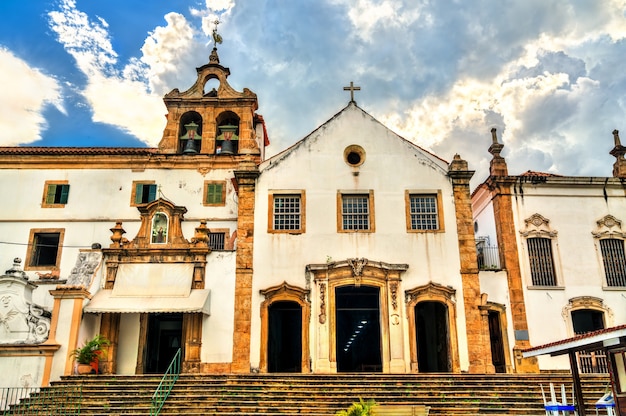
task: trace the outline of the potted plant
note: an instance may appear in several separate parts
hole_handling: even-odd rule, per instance
[[[77,363],[77,374],[88,374],[94,371],[98,373],[99,360],[105,352],[104,347],[110,345],[110,341],[103,335],[99,334],[90,340],[85,342],[82,347],[73,350],[70,354],[74,358]]]

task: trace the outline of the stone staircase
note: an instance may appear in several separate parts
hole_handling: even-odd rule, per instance
[[[164,416],[259,415],[287,415],[330,416],[348,407],[353,401],[374,399],[378,404],[415,404],[431,406],[430,415],[472,416],[477,415],[510,415],[545,416],[540,384],[548,394],[550,381],[558,385],[565,382],[570,399],[572,382],[570,375],[560,374],[538,375],[472,375],[462,374],[400,375],[362,374],[332,375],[290,374],[204,375],[181,375],[160,414]],[[160,380],[157,376],[71,376],[54,383],[49,389],[61,389],[77,383],[82,385],[81,415],[113,416],[150,415],[150,399]],[[603,393],[608,383],[607,376],[587,375],[582,378],[587,415],[595,415],[593,404]],[[32,396],[29,412],[24,412],[27,402],[10,414],[34,414],[37,407]],[[46,403],[44,414],[56,414],[54,408],[60,404]]]

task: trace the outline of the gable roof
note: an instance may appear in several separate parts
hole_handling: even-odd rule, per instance
[[[440,163],[447,165],[450,163],[449,162],[433,153],[425,149],[411,141],[404,138],[393,131],[360,107],[353,101],[351,101],[342,109],[303,138],[287,148],[261,163],[261,170],[266,167],[277,164],[291,153],[308,141],[312,137],[316,136],[321,131],[331,124],[343,115],[349,111],[357,110],[370,120],[378,124],[398,138],[421,152],[427,156],[434,159]]]

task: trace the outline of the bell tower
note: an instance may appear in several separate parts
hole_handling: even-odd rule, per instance
[[[260,135],[256,131],[257,124],[263,124],[263,118],[255,113],[258,108],[257,95],[245,87],[243,92],[238,92],[229,85],[227,78],[230,74],[230,70],[220,64],[216,44],[222,41],[215,29],[213,35],[214,47],[209,58],[209,63],[197,68],[197,80],[189,89],[183,92],[175,89],[165,95],[164,102],[167,108],[167,123],[161,140],[158,146],[160,153],[189,156],[199,155],[231,156],[242,155],[263,156],[264,145],[268,144],[264,129],[259,129]],[[207,91],[209,82],[213,88]]]

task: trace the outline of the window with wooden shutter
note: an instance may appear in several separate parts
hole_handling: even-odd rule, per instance
[[[65,206],[68,201],[70,185],[65,181],[46,181],[44,188],[44,194],[42,203],[42,207],[47,208],[61,208]]]
[[[204,186],[204,190],[203,205],[208,206],[220,206],[225,205],[226,183],[223,181],[205,181]]]

